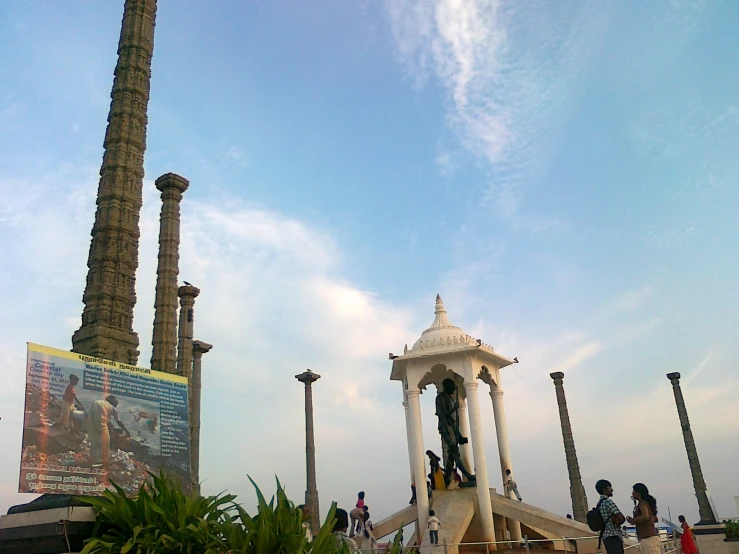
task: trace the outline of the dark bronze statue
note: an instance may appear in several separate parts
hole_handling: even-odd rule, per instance
[[[452,379],[445,379],[442,383],[442,391],[437,394],[436,401],[436,414],[438,418],[438,428],[445,451],[444,470],[444,477],[446,485],[450,483],[455,467],[471,482],[475,482],[475,476],[468,471],[462,460],[459,445],[468,443],[468,439],[462,436],[459,430],[458,411],[458,401],[454,396],[456,385]]]

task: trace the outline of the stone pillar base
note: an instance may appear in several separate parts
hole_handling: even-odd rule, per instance
[[[699,524],[692,528],[698,548],[701,554],[729,554],[739,551],[739,548],[733,550],[734,544],[739,546],[739,542],[726,542],[726,531],[724,526],[720,524],[702,525]]]

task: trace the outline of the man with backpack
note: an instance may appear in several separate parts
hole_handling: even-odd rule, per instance
[[[595,487],[600,496],[597,506],[587,514],[588,525],[595,531],[600,531],[599,548],[601,540],[608,554],[624,554],[623,537],[621,526],[624,522],[625,518],[613,500],[612,501],[613,489],[611,483],[606,480],[602,479],[597,482]]]

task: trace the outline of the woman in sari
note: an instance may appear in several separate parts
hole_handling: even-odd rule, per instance
[[[698,550],[696,545],[694,539],[690,526],[688,525],[684,516],[680,514],[679,519],[682,531],[680,537],[681,541],[682,554],[697,554]]]

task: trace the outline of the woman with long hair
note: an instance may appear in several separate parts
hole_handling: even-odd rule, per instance
[[[684,515],[679,515],[678,519],[680,523],[682,531],[680,536],[682,552],[684,554],[697,554],[698,550],[690,527],[687,523]]]
[[[369,511],[365,511],[361,521],[362,525],[360,533],[358,533],[360,540],[359,544],[362,551],[372,551],[379,550],[379,545],[373,531],[373,524],[370,518]]]
[[[642,483],[637,483],[633,486],[632,497],[635,503],[633,517],[626,518],[629,523],[635,525],[640,548],[642,554],[661,554],[661,543],[658,531],[655,527],[657,520],[657,504],[656,500],[649,492],[648,488]]]

